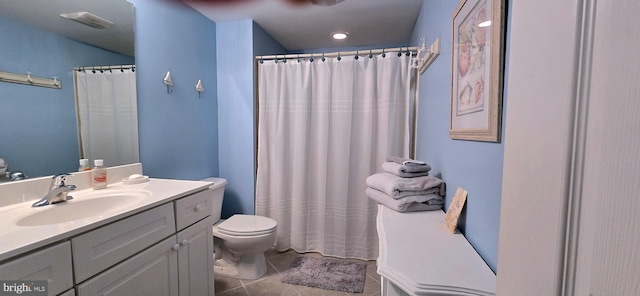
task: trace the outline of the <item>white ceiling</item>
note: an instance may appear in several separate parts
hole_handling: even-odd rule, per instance
[[[252,19],[288,50],[340,47],[350,47],[393,44],[404,44],[409,41],[411,32],[419,15],[423,0],[345,0],[332,6],[323,6],[312,4],[320,0],[193,0],[182,0],[186,3],[217,23],[226,21]],[[339,41],[333,40],[330,35],[336,31],[345,31],[349,33],[349,39]]]
[[[134,57],[134,26],[133,5],[125,0],[0,0],[0,17],[12,19],[25,24],[90,44],[102,48]],[[60,17],[60,13],[71,13],[74,12],[89,12],[113,22],[114,26],[104,29],[97,29]]]
[[[344,0],[332,6],[324,6],[311,4],[322,0],[182,0],[215,22],[252,19],[288,50],[292,50],[341,47],[351,47],[407,43],[421,8],[423,0]],[[133,5],[125,0],[0,0],[0,17],[8,18],[122,54],[134,56]],[[86,11],[112,21],[116,25],[102,30],[93,28],[62,18],[58,14]],[[349,38],[345,40],[333,40],[330,35],[336,31],[345,31],[349,33]]]

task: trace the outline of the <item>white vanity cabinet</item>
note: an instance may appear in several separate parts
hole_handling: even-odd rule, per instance
[[[205,192],[200,192],[141,213],[95,230],[73,239],[74,264],[76,272],[77,296],[110,295],[158,295],[187,296],[214,295],[213,278],[213,241],[211,229],[213,223],[211,216],[211,202]],[[101,272],[113,262],[119,262],[123,258],[129,258]],[[87,281],[81,282],[87,277],[91,277]]]
[[[0,280],[13,281],[33,281],[47,280],[47,296],[123,295],[160,295],[199,296],[214,295],[213,264],[213,245],[210,182],[151,178],[142,183],[128,184],[121,182],[110,183],[104,190],[92,190],[87,181],[89,172],[73,173],[76,187],[73,200],[63,204],[35,209],[31,206],[35,200],[45,195],[50,178],[44,177],[0,185]],[[142,167],[140,163],[108,168],[110,180],[119,180],[135,174],[142,174]],[[26,226],[19,221],[35,218],[40,222]]]
[[[5,280],[48,280],[48,295],[57,295],[73,287],[72,272],[71,247],[69,242],[66,241],[34,252],[17,258],[7,262],[0,264],[0,279]]]
[[[212,218],[208,217],[193,225],[115,266],[78,286],[78,296],[99,295],[110,296],[149,295],[185,296],[214,295],[213,274],[213,245],[211,232]],[[202,254],[208,254],[205,259]]]

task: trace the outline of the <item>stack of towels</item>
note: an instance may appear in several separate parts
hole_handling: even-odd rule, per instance
[[[431,167],[424,162],[411,159],[396,157],[390,157],[382,165],[383,173],[378,173],[367,177],[366,182],[368,187],[365,192],[369,198],[394,210],[401,212],[425,211],[442,209],[444,202],[444,198],[446,191],[445,183],[440,179],[429,175]]]

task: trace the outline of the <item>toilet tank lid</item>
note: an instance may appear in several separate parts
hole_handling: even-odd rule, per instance
[[[209,187],[211,188],[216,188],[220,186],[226,186],[227,182],[228,183],[226,179],[217,177],[210,177],[208,178],[202,179],[201,181],[209,182],[213,182],[214,184]]]
[[[239,234],[246,233],[246,234],[259,232],[270,231],[274,229],[277,225],[277,223],[274,219],[267,217],[251,215],[247,215],[235,214],[228,219],[218,225],[219,231]]]

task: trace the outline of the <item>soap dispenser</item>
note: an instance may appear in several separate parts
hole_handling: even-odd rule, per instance
[[[92,180],[92,188],[95,189],[103,189],[107,187],[107,172],[102,159],[96,159],[94,162],[95,167],[91,170]]]

